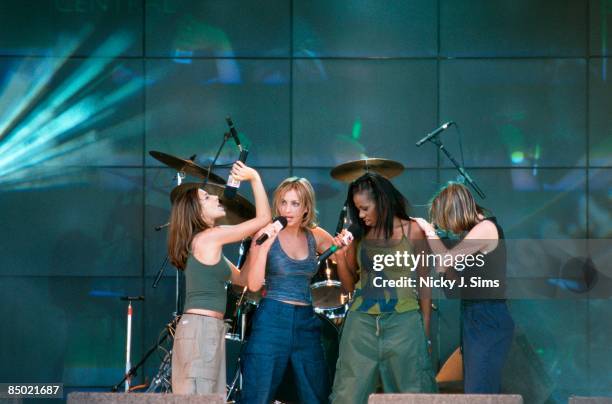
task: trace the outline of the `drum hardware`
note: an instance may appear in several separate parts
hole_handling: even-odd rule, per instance
[[[155,347],[157,349],[161,349],[164,353],[164,355],[159,366],[158,371],[151,381],[146,391],[150,393],[154,392],[167,393],[171,393],[172,389],[171,382],[172,350],[172,346],[177,324],[181,316],[175,316],[171,322],[167,324]],[[168,350],[162,345],[167,338]]]
[[[210,168],[206,169],[197,164],[190,159],[184,159],[157,151],[150,151],[149,154],[154,158],[170,168],[174,168],[177,172],[182,173],[183,178],[187,174],[200,179],[204,180],[208,178],[208,182],[225,185],[225,180],[219,176],[211,172]]]
[[[112,388],[113,393],[117,391],[121,385],[127,378],[135,376],[137,373],[137,369],[144,365],[145,361],[156,351],[162,346],[169,336],[171,337],[169,342],[172,343],[177,322],[180,317],[174,317],[166,326],[157,342],[152,346],[138,363],[128,371],[124,378]],[[170,392],[171,390],[170,376],[171,372],[171,351],[164,349],[166,353],[161,365],[157,374],[153,379],[147,390],[151,392],[158,391]],[[164,362],[168,364],[168,366],[164,366]]]
[[[226,311],[227,321],[231,323],[231,327],[225,335],[228,378],[226,401],[229,402],[235,401],[242,389],[242,373],[240,355],[243,346],[248,339],[252,318],[258,305],[260,296],[256,293],[248,291],[247,287],[243,287],[229,283],[227,284],[228,296],[228,303]],[[236,299],[234,304],[233,302],[234,297]],[[235,358],[231,357],[235,354]]]

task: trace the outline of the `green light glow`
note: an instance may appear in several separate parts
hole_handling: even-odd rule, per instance
[[[361,134],[362,124],[360,118],[358,117],[354,123],[353,125],[352,132],[352,137],[354,140],[358,140],[359,139]]]
[[[519,164],[523,162],[524,158],[524,153],[521,151],[516,151],[511,154],[511,159],[514,164]]]

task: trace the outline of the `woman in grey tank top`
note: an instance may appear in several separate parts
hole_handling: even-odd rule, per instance
[[[330,390],[330,382],[320,338],[320,321],[313,311],[310,289],[311,280],[317,271],[318,266],[316,254],[324,251],[334,243],[331,235],[316,225],[314,190],[306,178],[291,177],[283,181],[274,192],[273,209],[275,216],[285,216],[288,225],[279,233],[272,224],[259,231],[252,240],[257,240],[261,234],[267,233],[270,237],[261,245],[252,244],[250,254],[244,266],[248,273],[248,285],[250,290],[257,291],[266,283],[266,294],[256,312],[250,337],[242,356],[244,382],[241,403],[269,403],[273,400],[289,362],[293,370],[299,401],[309,403],[327,403]]]
[[[251,181],[256,208],[256,218],[231,226],[218,226],[217,222],[226,216],[225,209],[218,196],[203,189],[199,183],[184,183],[174,189],[171,194],[172,206],[168,238],[168,255],[171,262],[176,268],[185,272],[187,294],[185,312],[178,323],[174,339],[172,361],[172,390],[178,394],[201,394],[220,393],[225,395],[226,384],[225,361],[225,327],[223,319],[225,308],[225,281],[230,280],[238,284],[246,284],[246,272],[237,270],[222,254],[223,245],[239,241],[253,233],[270,221],[270,209],[267,196],[259,174],[241,162],[236,162],[232,168],[231,174],[237,181]]]

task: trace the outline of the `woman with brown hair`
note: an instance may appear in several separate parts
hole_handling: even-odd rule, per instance
[[[415,219],[426,235],[429,246],[434,253],[444,258],[444,265],[438,265],[438,271],[443,273],[446,278],[457,281],[456,287],[449,291],[449,295],[461,297],[461,332],[464,367],[464,393],[483,393],[496,394],[500,392],[502,369],[512,341],[514,323],[507,308],[505,298],[506,250],[503,243],[504,233],[494,217],[485,217],[483,208],[477,205],[472,195],[464,185],[456,183],[448,183],[432,200],[430,208],[430,219],[434,225],[421,218]]]
[[[173,347],[172,364],[172,390],[178,394],[196,394],[225,393],[226,385],[225,352],[225,326],[223,319],[226,306],[225,282],[229,280],[237,284],[246,284],[246,271],[240,271],[221,254],[223,245],[239,241],[249,236],[270,221],[270,209],[266,193],[259,174],[239,161],[232,167],[231,176],[239,181],[251,181],[256,209],[256,218],[231,226],[219,226],[215,223],[226,215],[225,209],[219,201],[219,197],[197,187],[183,185],[176,193],[172,207],[169,230],[168,247],[170,261],[178,269],[184,271],[186,287],[184,312],[177,326]]]
[[[255,314],[250,337],[242,356],[244,382],[240,403],[268,403],[272,401],[290,362],[293,369],[299,401],[306,403],[327,403],[330,387],[330,382],[321,342],[320,321],[313,311],[310,289],[311,280],[318,268],[316,254],[324,251],[334,243],[331,235],[315,224],[316,212],[314,191],[309,181],[304,178],[291,177],[284,180],[274,191],[273,206],[274,215],[287,218],[286,227],[279,233],[271,224],[259,231],[254,240],[265,232],[270,236],[262,245],[252,243],[249,256],[244,266],[248,273],[249,290],[256,291],[266,284],[266,296],[261,302]]]

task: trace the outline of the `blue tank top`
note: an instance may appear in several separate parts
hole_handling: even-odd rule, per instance
[[[306,228],[306,233],[308,245],[308,256],[302,260],[297,260],[290,257],[286,254],[282,248],[278,238],[275,239],[268,253],[266,268],[266,298],[277,300],[294,301],[307,304],[312,304],[310,289],[311,278],[316,274],[318,267],[316,253],[316,241],[310,230]]]

